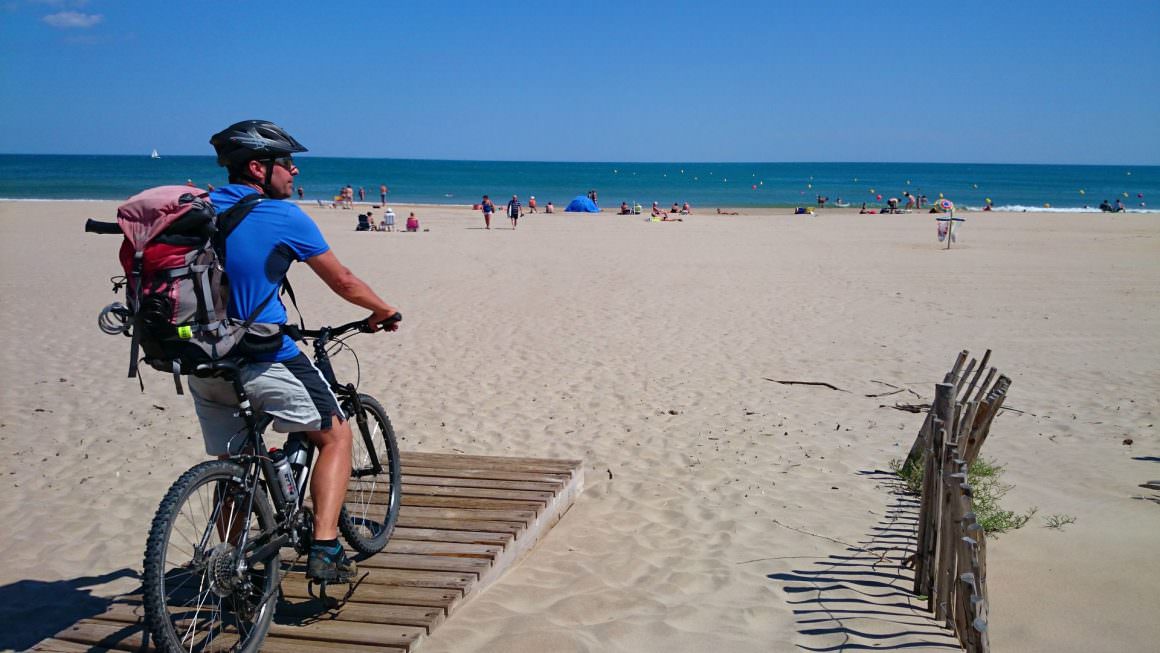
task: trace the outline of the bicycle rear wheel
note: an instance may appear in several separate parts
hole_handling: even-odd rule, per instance
[[[143,591],[146,621],[159,649],[166,651],[206,652],[229,651],[248,653],[259,650],[273,616],[280,579],[280,558],[276,553],[268,560],[246,563],[235,546],[245,528],[249,530],[251,552],[260,533],[271,533],[276,521],[263,490],[255,493],[251,515],[242,515],[247,499],[243,467],[228,461],[208,461],[189,470],[176,481],[162,501],[152,523],[145,554]]]
[[[352,474],[339,520],[339,528],[347,542],[358,552],[369,555],[379,552],[385,547],[397,520],[401,499],[401,471],[398,450],[392,425],[380,402],[367,395],[360,393],[359,398],[366,423],[365,430],[351,414],[353,430]],[[381,466],[379,474],[373,474],[371,454],[372,448]]]

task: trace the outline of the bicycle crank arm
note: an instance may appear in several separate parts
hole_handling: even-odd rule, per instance
[[[246,557],[246,564],[250,567],[259,562],[267,562],[278,553],[281,549],[289,544],[291,538],[286,534],[281,534],[274,538],[269,542],[259,547]]]

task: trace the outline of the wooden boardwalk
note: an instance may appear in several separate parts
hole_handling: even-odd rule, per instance
[[[412,651],[462,604],[502,576],[564,515],[584,486],[581,461],[403,452],[401,456],[403,471],[403,503],[395,532],[384,552],[359,562],[361,580],[347,601],[330,610],[310,595],[302,569],[305,561],[289,562],[282,584],[283,596],[262,651],[289,653],[312,651]],[[143,629],[143,610],[139,592],[116,598],[105,613],[82,620],[32,648],[34,652],[152,651]],[[328,593],[340,599],[345,586],[333,586]]]

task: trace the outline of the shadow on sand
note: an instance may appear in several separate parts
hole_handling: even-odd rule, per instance
[[[903,485],[894,473],[878,470],[859,472],[891,490],[891,502],[882,518],[865,538],[841,554],[831,555],[804,568],[766,576],[782,584],[799,626],[798,633],[808,639],[797,646],[802,650],[824,652],[875,650],[941,649],[961,650],[958,640],[926,611],[926,601],[912,594],[913,574],[901,564],[914,551],[919,502],[917,497],[905,494]]]
[[[50,582],[44,581],[24,580],[0,587],[0,623],[5,624],[0,630],[0,650],[24,650],[72,625],[82,619],[103,613],[114,599],[93,596],[91,588],[124,578],[139,578],[138,572],[127,568],[105,574]]]
[[[70,650],[106,651],[112,649],[127,651],[153,651],[151,638],[146,632],[140,587],[116,598],[103,598],[92,595],[90,588],[123,578],[140,578],[138,571],[123,569],[109,574],[54,582],[22,581],[0,588],[0,646],[0,650],[24,651],[50,638],[64,639]],[[291,626],[302,626],[335,619],[359,584],[350,585],[333,586],[325,595],[313,589],[309,596],[292,598],[279,594],[273,623]],[[304,565],[298,561],[286,561],[282,573],[304,573]]]

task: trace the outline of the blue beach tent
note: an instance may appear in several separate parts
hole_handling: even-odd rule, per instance
[[[597,205],[588,197],[584,195],[578,195],[569,203],[565,209],[566,212],[590,212],[592,213],[599,212]]]

